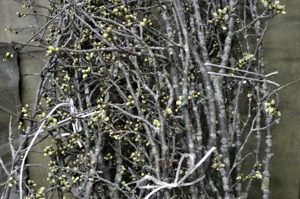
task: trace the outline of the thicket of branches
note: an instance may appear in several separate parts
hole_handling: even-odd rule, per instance
[[[61,198],[69,191],[77,198],[170,198],[247,198],[254,180],[259,181],[263,198],[269,198],[270,159],[272,156],[271,125],[279,121],[280,112],[276,109],[278,101],[276,91],[270,92],[271,88],[279,85],[266,79],[272,74],[265,74],[265,69],[262,43],[267,27],[268,19],[279,13],[285,14],[284,8],[278,1],[266,0],[224,0],[220,1],[174,0],[159,0],[155,1],[137,0],[48,0],[50,7],[36,6],[30,2],[23,7],[28,8],[28,13],[17,13],[20,18],[31,16],[46,18],[46,23],[24,28],[7,28],[7,32],[18,33],[25,29],[32,28],[34,33],[25,44],[15,43],[16,51],[7,53],[6,60],[16,53],[24,53],[45,62],[36,96],[34,107],[24,106],[22,110],[19,129],[25,140],[13,154],[13,163],[2,199],[8,198],[14,185],[20,192],[20,197],[35,198],[51,198],[53,193]],[[23,178],[27,167],[26,159],[33,145],[38,144],[48,137],[52,137],[52,143],[44,149],[43,154],[52,158],[47,168],[50,188],[36,188],[30,178]],[[36,57],[26,51],[26,46],[45,49],[47,58]],[[253,137],[250,149],[245,150],[251,137]],[[26,145],[28,138],[33,139]]]

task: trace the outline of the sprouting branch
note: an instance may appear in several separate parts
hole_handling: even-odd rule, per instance
[[[12,130],[9,138],[13,160],[13,171],[6,172],[13,182],[5,184],[5,195],[7,199],[11,188],[18,181],[19,197],[42,198],[64,197],[67,192],[79,198],[149,198],[153,196],[160,198],[239,198],[248,194],[254,178],[264,186],[270,177],[269,165],[272,152],[271,129],[279,120],[278,99],[273,97],[282,87],[267,78],[279,72],[265,73],[262,41],[267,27],[267,21],[277,13],[284,14],[284,6],[266,1],[245,1],[238,5],[236,0],[224,1],[215,1],[161,0],[157,1],[89,0],[65,1],[46,0],[49,6],[38,6],[32,1],[23,7],[29,12],[17,13],[21,20],[29,16],[34,18],[33,25],[23,28],[6,28],[9,33],[22,33],[22,30],[35,30],[26,42],[13,42],[16,52],[8,52],[5,56],[5,60],[9,60],[16,53],[21,53],[35,59],[42,61],[45,65],[40,73],[27,73],[34,75],[39,74],[40,79],[33,107],[26,105],[22,108],[19,125],[23,140],[19,149],[15,151],[12,141]],[[24,181],[24,170],[35,165],[25,163],[32,152],[38,152],[50,159],[47,169],[48,185],[42,185],[30,176]],[[27,53],[28,48],[44,50],[46,57],[32,51]],[[46,147],[41,151],[33,151],[33,146],[45,143]],[[253,170],[249,175],[242,176],[249,166]],[[255,150],[248,146],[255,136]],[[264,197],[268,198],[268,186],[263,191]],[[35,184],[41,186],[39,190],[33,189]],[[210,156],[218,148],[218,155]],[[280,87],[272,91],[272,85]],[[261,145],[262,140],[266,142],[267,146]],[[30,142],[24,149],[25,141]],[[42,133],[43,139],[37,139]],[[250,157],[254,155],[255,163]],[[261,152],[267,150],[267,155]],[[47,191],[43,187],[50,187]]]

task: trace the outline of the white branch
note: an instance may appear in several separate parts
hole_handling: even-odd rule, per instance
[[[71,111],[72,113],[76,111],[77,111],[73,104],[72,105],[72,101],[69,102],[71,103],[62,103],[55,106],[46,117],[42,123],[41,124],[27,149],[23,157],[23,158],[20,170],[19,183],[19,193],[20,199],[22,199],[22,184],[23,172],[26,159],[27,156],[30,150],[34,144],[35,141],[39,134],[45,130],[41,129],[43,128],[43,126],[49,117],[53,114],[56,109],[62,106],[69,106],[71,107]]]
[[[194,159],[194,155],[190,154],[183,154],[179,162],[177,169],[176,176],[173,183],[169,183],[158,180],[155,177],[147,175],[145,176],[141,179],[137,181],[129,183],[130,184],[137,183],[138,187],[141,189],[156,188],[147,195],[144,199],[148,199],[154,194],[160,190],[166,188],[170,189],[178,187],[186,186],[190,186],[200,181],[203,177],[200,178],[192,182],[187,183],[183,183],[183,181],[189,177],[199,166],[203,164],[203,163],[211,154],[216,148],[217,147],[212,147],[202,159],[194,166],[193,165]],[[179,171],[181,167],[183,160],[186,157],[190,157],[192,161],[192,163],[188,171],[182,179],[178,182]],[[146,180],[152,180],[156,185],[139,186],[139,184]]]
[[[273,84],[279,87],[280,85],[275,82],[268,80],[261,80],[253,78],[249,78],[244,76],[238,76],[226,74],[212,72],[208,72],[208,74],[213,75],[215,75],[229,77],[243,79],[249,80],[251,81],[255,81],[268,83]]]

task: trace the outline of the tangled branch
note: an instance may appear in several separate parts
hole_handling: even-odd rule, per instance
[[[218,1],[174,0],[170,1],[124,0],[64,0],[60,1],[48,0],[50,7],[36,6],[31,1],[23,7],[28,8],[29,13],[18,13],[18,17],[43,17],[47,20],[43,26],[36,24],[29,27],[35,30],[27,43],[14,43],[16,52],[9,52],[4,59],[8,59],[15,53],[23,53],[36,58],[36,55],[27,52],[26,47],[41,49],[46,52],[47,60],[37,57],[45,62],[36,96],[36,101],[33,107],[25,105],[22,110],[19,129],[25,140],[16,153],[2,199],[8,198],[12,187],[18,182],[20,198],[40,198],[49,197],[56,193],[62,198],[66,193],[71,193],[77,198],[148,198],[152,196],[156,198],[236,198],[247,196],[250,191],[253,179],[260,181],[263,198],[269,198],[268,184],[270,159],[272,155],[271,126],[279,120],[278,100],[276,93],[270,92],[272,85],[280,86],[266,78],[278,72],[265,74],[265,68],[262,42],[267,26],[268,19],[278,14],[285,14],[284,7],[277,1],[240,1],[234,0]],[[45,141],[49,137],[53,140],[42,152],[51,159],[47,168],[49,185],[35,190],[32,179],[24,179],[23,171],[31,165],[25,166],[26,159],[33,146]],[[245,149],[250,137],[255,133],[255,148]],[[18,33],[25,29],[6,28],[7,32]],[[33,137],[30,143],[27,147],[25,141]],[[264,9],[258,9],[260,3]],[[262,142],[266,143],[263,149]],[[188,161],[182,161],[188,157]],[[215,149],[214,155],[210,156]]]

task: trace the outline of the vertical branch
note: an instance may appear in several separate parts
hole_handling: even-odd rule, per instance
[[[268,84],[272,83],[265,74],[262,41],[267,25],[260,24],[277,13],[284,12],[284,8],[277,3],[245,0],[243,5],[239,6],[237,0],[209,1],[166,0],[154,1],[97,0],[87,1],[80,0],[74,1],[69,0],[59,1],[49,0],[50,6],[48,16],[38,13],[19,13],[19,16],[34,15],[37,20],[42,15],[46,20],[45,24],[37,24],[38,30],[30,38],[31,44],[15,43],[17,45],[38,47],[44,49],[48,58],[43,69],[33,109],[26,106],[22,108],[21,119],[30,123],[23,140],[34,139],[25,150],[11,148],[15,168],[21,168],[7,174],[16,173],[19,179],[20,198],[41,196],[45,197],[55,193],[62,199],[68,191],[78,198],[148,198],[152,196],[158,198],[232,198],[247,197],[252,187],[252,179],[262,180],[261,189],[264,199],[269,197],[270,160],[272,153],[271,126],[277,113],[276,104],[270,97]],[[53,142],[44,149],[43,153],[50,158],[48,180],[51,187],[47,190],[34,191],[31,180],[24,187],[22,179],[26,158],[33,146],[44,140],[36,141],[41,133],[47,137],[51,137]],[[253,165],[249,157],[253,154],[245,149],[256,132],[255,161]],[[266,145],[262,174],[260,169],[262,143],[265,138]],[[244,176],[245,164],[251,165],[252,171]],[[213,157],[208,157],[212,150],[217,149]],[[36,10],[29,0],[32,12]],[[245,94],[247,93],[248,102],[244,103]],[[6,185],[6,198],[10,190]],[[12,32],[20,32],[20,30],[7,29]],[[258,4],[262,4],[262,12],[258,8]],[[266,130],[266,138],[260,134]],[[255,107],[256,115],[251,116]],[[186,157],[190,158],[186,161],[182,161]],[[28,195],[22,192],[28,190]],[[245,117],[243,110],[247,112]],[[12,142],[10,134],[10,146]]]

